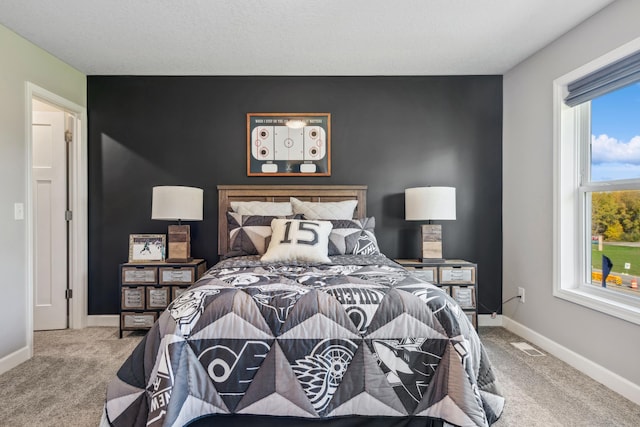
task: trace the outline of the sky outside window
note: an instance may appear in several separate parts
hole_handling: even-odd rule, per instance
[[[640,82],[638,82],[592,100],[591,105],[592,169],[591,181],[601,181],[640,178]]]

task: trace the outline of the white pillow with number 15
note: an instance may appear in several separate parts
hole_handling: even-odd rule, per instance
[[[272,233],[271,240],[267,251],[260,259],[264,262],[282,262],[301,261],[315,263],[331,263],[328,254],[328,245],[329,235],[333,227],[330,221],[297,220],[289,219],[274,219],[271,223]]]

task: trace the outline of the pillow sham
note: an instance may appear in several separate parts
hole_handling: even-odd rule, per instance
[[[271,223],[272,233],[272,237],[266,252],[260,259],[264,262],[283,262],[302,261],[316,263],[331,263],[328,254],[328,240],[332,227],[331,221],[319,221],[288,219],[273,219]]]
[[[290,202],[273,202],[251,201],[248,202],[232,201],[230,205],[233,211],[242,215],[276,216],[282,216],[293,215],[292,206]]]
[[[229,237],[229,250],[226,255],[226,257],[242,256],[247,255],[262,255],[265,253],[272,235],[271,221],[276,218],[293,218],[293,215],[282,217],[273,216],[243,215],[233,212],[227,212],[227,226]]]
[[[340,219],[348,220],[352,219],[357,204],[357,200],[349,200],[337,202],[311,202],[301,201],[291,196],[290,200],[294,214],[302,214],[306,219],[315,220]]]
[[[341,255],[345,254],[368,255],[379,254],[380,250],[374,233],[375,225],[375,218],[372,217],[359,220],[330,220],[333,226],[329,236],[328,251],[328,255]]]

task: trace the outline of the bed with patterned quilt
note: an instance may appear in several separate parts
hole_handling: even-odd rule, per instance
[[[268,426],[489,426],[500,417],[504,402],[485,351],[477,333],[458,304],[438,287],[422,281],[380,253],[375,236],[375,219],[366,217],[365,186],[219,186],[220,222],[222,260],[170,304],[108,385],[103,424],[115,426],[255,425]]]

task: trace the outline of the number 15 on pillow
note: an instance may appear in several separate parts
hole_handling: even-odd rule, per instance
[[[272,234],[271,241],[267,251],[261,259],[263,262],[278,262],[303,261],[317,263],[329,263],[331,262],[328,256],[328,247],[329,235],[333,227],[331,222],[327,221],[294,220],[288,219],[275,219],[271,221]]]

